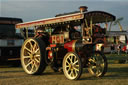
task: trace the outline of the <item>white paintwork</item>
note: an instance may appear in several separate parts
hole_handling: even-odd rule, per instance
[[[125,35],[120,35],[119,39],[121,43],[125,43],[126,39]]]

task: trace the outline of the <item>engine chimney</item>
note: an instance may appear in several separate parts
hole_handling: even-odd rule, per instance
[[[86,6],[80,6],[79,8],[81,13],[85,12],[86,10],[87,12],[88,7]]]

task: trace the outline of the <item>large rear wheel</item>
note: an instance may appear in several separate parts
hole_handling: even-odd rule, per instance
[[[40,74],[44,71],[46,66],[45,59],[45,53],[46,55],[45,51],[46,53],[45,48],[45,43],[39,38],[34,38],[36,39],[32,38],[30,38],[26,40],[25,41],[22,47],[21,52],[21,60],[22,66],[24,70],[27,74],[34,74],[32,75],[36,74]]]
[[[75,80],[79,79],[82,73],[82,66],[80,57],[75,53],[74,52],[70,52],[66,54],[63,60],[63,71],[66,77],[67,78],[71,80]]]
[[[88,71],[93,75],[97,77],[101,77],[104,76],[104,75],[107,71],[108,64],[107,63],[107,59],[105,55],[103,53],[99,52],[96,52],[93,54],[94,55],[89,58],[89,64],[88,62],[89,67],[88,65]]]

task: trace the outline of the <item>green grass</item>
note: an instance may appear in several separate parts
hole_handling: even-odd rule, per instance
[[[119,54],[121,55],[113,54],[105,54],[105,55],[107,58],[109,64],[119,63],[120,62],[121,64],[121,60],[123,62],[124,60],[126,64],[128,60],[128,54]]]
[[[123,56],[123,54],[119,56],[115,54],[106,54],[109,63],[108,66],[108,71],[104,77],[100,78],[93,77],[92,75],[88,73],[87,69],[85,69],[84,68],[83,73],[80,79],[80,80],[73,81],[66,79],[63,73],[56,73],[54,72],[48,67],[42,75],[35,76],[33,75],[27,75],[23,70],[21,67],[15,68],[10,67],[0,68],[0,85],[128,85],[128,63],[124,63],[120,64],[121,63],[116,63],[113,61],[118,60],[127,59],[128,56]]]

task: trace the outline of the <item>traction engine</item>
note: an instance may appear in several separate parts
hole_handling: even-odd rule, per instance
[[[97,24],[102,23],[106,23],[107,20],[107,22],[114,21],[116,17],[106,12],[100,11],[92,11],[88,12],[86,6],[80,6],[80,11],[63,14],[56,15],[55,17],[46,19],[39,20],[23,23],[17,24],[16,27],[18,29],[23,28],[28,29],[28,27],[34,27],[34,37],[29,37],[27,36],[25,41],[23,45],[22,44],[21,55],[21,60],[22,66],[24,70],[27,74],[31,74],[33,75],[42,73],[48,65],[56,72],[60,72],[59,71],[63,72],[66,77],[67,78],[71,80],[75,80],[79,79],[82,73],[83,68],[88,68],[88,71],[93,75],[97,77],[102,77],[107,71],[107,60],[103,52],[104,47],[105,39],[104,37],[106,32],[106,28],[103,28]],[[24,33],[27,34],[29,33]]]

